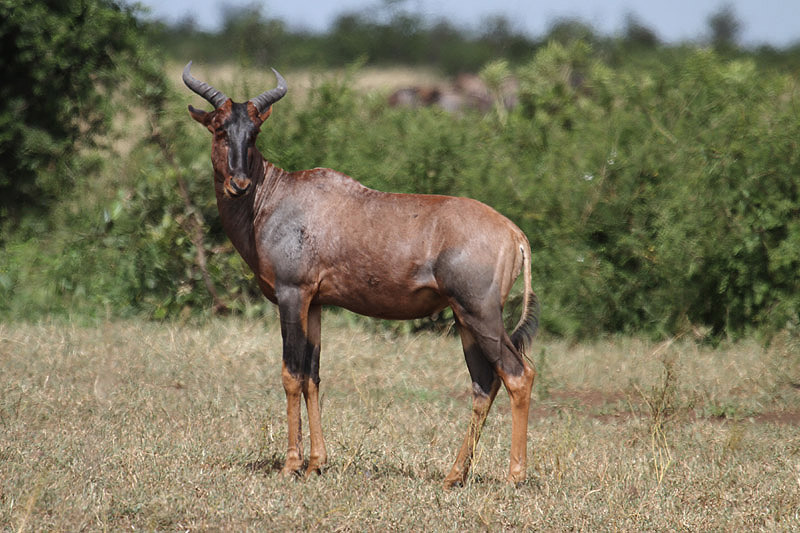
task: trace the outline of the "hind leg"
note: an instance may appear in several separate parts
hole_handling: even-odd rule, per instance
[[[512,416],[512,434],[509,470],[507,480],[512,483],[519,483],[525,479],[527,462],[527,433],[530,398],[535,372],[512,343],[503,326],[502,319],[502,310],[500,306],[493,307],[483,304],[468,310],[462,307],[454,306],[454,311],[462,326],[462,336],[464,330],[468,330],[483,357],[503,383],[510,396]]]
[[[500,379],[492,366],[484,356],[469,330],[459,326],[459,330],[466,361],[472,382],[472,394],[473,398],[472,409],[468,430],[451,470],[445,479],[444,484],[445,489],[464,485],[479,438],[489,411],[499,389]]]
[[[509,470],[507,478],[508,483],[519,483],[525,480],[527,464],[527,433],[531,391],[535,376],[535,370],[528,363],[523,360],[521,373],[516,375],[497,370],[510,396],[512,415],[512,437]]]
[[[308,319],[308,337],[312,352],[306,355],[310,358],[308,372],[304,378],[303,389],[303,394],[305,398],[307,411],[311,445],[309,461],[305,476],[315,473],[320,473],[327,462],[327,454],[322,431],[319,398],[319,366],[321,327],[321,305],[312,305],[309,310]]]

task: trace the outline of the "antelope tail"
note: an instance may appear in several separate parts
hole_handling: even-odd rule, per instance
[[[527,354],[529,347],[539,328],[539,323],[540,307],[538,298],[531,288],[531,253],[529,244],[526,242],[520,245],[520,250],[523,256],[523,265],[524,287],[522,313],[519,321],[511,335],[512,344],[523,354]]]

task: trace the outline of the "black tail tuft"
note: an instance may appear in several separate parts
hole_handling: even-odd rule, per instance
[[[523,311],[524,317],[520,322],[511,335],[511,340],[514,346],[525,355],[529,347],[538,330],[539,326],[540,307],[537,295],[532,291],[528,293],[528,300],[526,308]]]

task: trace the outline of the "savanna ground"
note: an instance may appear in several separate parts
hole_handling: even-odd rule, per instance
[[[504,484],[510,435],[508,396],[502,391],[489,418],[467,486],[447,492],[440,487],[465,429],[469,410],[468,378],[457,337],[433,333],[391,335],[339,313],[325,316],[323,340],[323,420],[331,461],[323,476],[303,480],[280,477],[286,437],[284,396],[280,378],[280,338],[277,320],[223,319],[183,324],[124,321],[87,325],[67,321],[0,325],[0,528],[9,531],[54,530],[431,530],[788,530],[800,527],[800,393],[796,390],[797,357],[790,342],[777,342],[768,348],[749,342],[712,349],[684,340],[658,344],[626,338],[577,345],[546,339],[537,342],[532,355],[540,370],[530,420],[528,481],[516,488]]]

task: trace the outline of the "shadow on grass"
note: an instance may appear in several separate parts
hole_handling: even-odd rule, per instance
[[[244,462],[241,466],[247,471],[255,473],[263,473],[267,474],[275,472],[280,472],[283,466],[283,459],[276,455],[271,455],[273,456],[260,458],[254,461]]]
[[[421,480],[441,485],[444,479],[444,473],[423,469],[415,468],[411,466],[400,466],[382,462],[378,463],[367,460],[362,462],[356,461],[341,461],[334,459],[324,468],[320,476],[349,476],[355,478],[371,479],[390,478],[406,478],[410,480]],[[276,453],[270,456],[259,458],[252,461],[240,462],[239,467],[248,472],[266,475],[279,474],[283,467],[284,457]],[[494,483],[497,479],[480,477],[479,479],[472,479],[470,483]],[[303,466],[294,477],[303,478],[305,470],[309,464],[306,460]]]
[[[369,481],[387,480],[402,478],[410,481],[442,487],[446,472],[420,466],[392,464],[388,462],[364,460],[348,461],[333,459],[320,474],[311,476],[311,478],[323,478],[330,477]],[[511,485],[507,483],[504,476],[505,472],[489,473],[470,473],[465,484],[453,490],[467,490],[471,487],[505,487],[520,490],[541,490],[541,478],[530,470],[527,478],[522,482]],[[237,465],[245,471],[266,476],[279,475],[283,467],[284,457],[280,454],[276,453],[250,461],[242,461]],[[308,464],[307,460],[297,474],[286,479],[305,480],[304,472]]]

